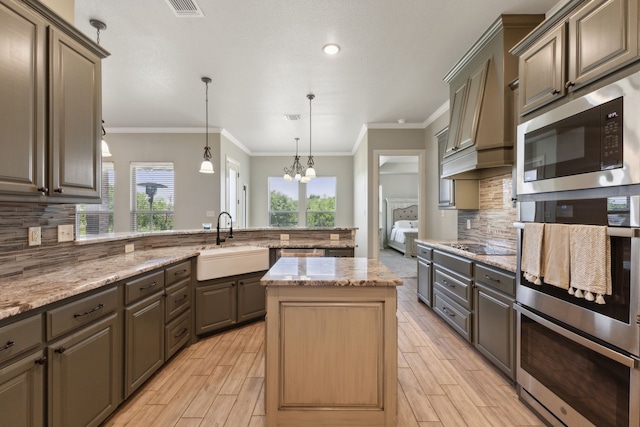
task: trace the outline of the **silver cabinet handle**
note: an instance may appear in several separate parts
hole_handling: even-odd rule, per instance
[[[8,349],[14,346],[15,344],[16,343],[12,340],[9,340],[1,349],[0,347],[0,351],[3,351]]]
[[[104,304],[101,303],[95,307],[92,308],[88,310],[83,313],[78,313],[74,314],[74,318],[82,317],[83,316],[88,315],[101,309],[104,308]]]
[[[140,287],[139,290],[141,291],[155,287],[158,284],[157,281],[154,281],[154,282],[146,286]]]

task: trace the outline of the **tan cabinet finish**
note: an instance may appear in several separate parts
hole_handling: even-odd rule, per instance
[[[48,389],[49,427],[69,427],[98,426],[119,404],[121,397],[121,324],[118,320],[117,312],[50,345],[48,349],[49,368],[48,377]]]
[[[396,424],[397,374],[397,344],[396,287],[271,286],[267,290],[266,359],[265,395],[267,426],[326,426],[330,425],[351,426],[390,426]]]
[[[521,113],[525,114],[556,100],[639,59],[640,53],[638,46],[639,35],[638,30],[639,11],[638,0],[595,0],[579,1],[575,0],[570,2],[555,15],[551,17],[514,47],[510,52],[519,56],[520,98]]]
[[[528,111],[544,105],[564,95],[566,90],[564,85],[565,67],[565,39],[566,27],[564,23],[541,38],[531,49],[520,57],[520,79],[519,86],[522,111]]]
[[[0,200],[13,201],[31,201],[55,203],[84,201],[97,202],[100,197],[101,159],[101,61],[108,53],[37,1],[0,0],[0,39],[4,41],[0,47],[0,79],[3,83],[0,89],[0,148],[3,154],[0,164]]]

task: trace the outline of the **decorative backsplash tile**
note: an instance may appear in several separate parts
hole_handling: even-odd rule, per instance
[[[57,243],[57,225],[75,224],[75,205],[44,205],[28,203],[0,203],[0,278],[19,275],[28,276],[38,274],[44,268],[76,263],[124,253],[124,244],[134,243],[136,250],[140,250],[176,246],[203,246],[216,245],[216,230],[211,232],[197,231],[171,234],[161,233],[121,240],[79,244],[75,242]],[[302,229],[298,230],[287,228],[286,232],[292,241],[299,240],[329,240],[329,234],[338,234],[340,240],[354,241],[354,229],[320,229],[316,230]],[[277,239],[283,229],[236,229],[232,243],[238,244],[247,241],[256,242]],[[28,227],[41,226],[42,244],[38,246],[28,246]]]
[[[480,180],[479,185],[479,210],[459,210],[458,215],[458,240],[467,240],[481,242],[493,245],[509,247],[515,249],[517,238],[513,224],[516,220],[516,210],[511,199],[513,195],[513,185],[511,173]],[[467,229],[467,220],[471,220],[471,229]]]

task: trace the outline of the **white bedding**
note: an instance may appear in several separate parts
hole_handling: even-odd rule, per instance
[[[399,243],[405,243],[406,237],[405,238],[405,233],[409,232],[413,232],[417,233],[419,229],[415,228],[402,228],[394,227],[391,231],[389,239],[395,241]]]

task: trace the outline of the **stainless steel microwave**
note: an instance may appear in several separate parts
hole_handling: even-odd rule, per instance
[[[569,102],[519,125],[517,135],[517,194],[530,194],[636,184],[640,184],[640,73],[636,73]]]

